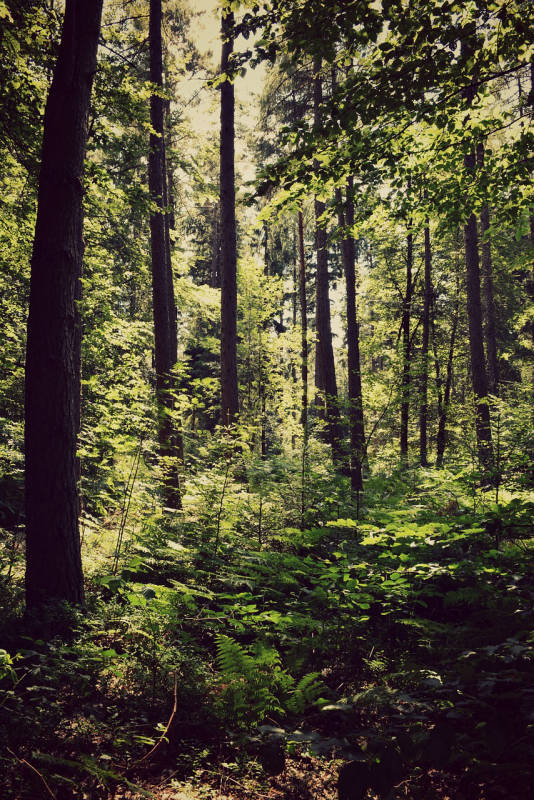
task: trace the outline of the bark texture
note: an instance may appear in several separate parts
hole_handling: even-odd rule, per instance
[[[486,202],[482,207],[480,214],[481,246],[481,263],[484,323],[484,331],[487,361],[488,379],[488,387],[491,394],[497,396],[499,392],[499,371],[497,347],[496,322],[496,309],[494,295],[493,270],[490,230],[490,213],[489,206]],[[484,146],[480,143],[477,148],[477,162],[479,167],[483,167],[484,159]]]
[[[404,294],[401,324],[402,338],[402,365],[401,388],[401,413],[400,436],[400,450],[402,459],[406,460],[408,456],[408,439],[411,369],[411,346],[410,335],[413,286],[413,234],[410,229],[407,235],[406,268],[406,285]],[[411,226],[411,219],[409,225]]]
[[[150,215],[150,230],[156,382],[156,396],[158,408],[158,440],[164,475],[164,491],[166,504],[171,507],[179,507],[181,503],[180,480],[180,468],[182,456],[181,435],[173,423],[172,370],[177,360],[177,325],[170,248],[169,221],[167,211],[168,200],[164,126],[165,120],[165,100],[158,94],[153,94],[150,99],[151,124],[154,131],[150,136],[149,165],[149,189],[151,198],[156,207]],[[162,90],[163,86],[162,10],[161,0],[150,0],[149,31],[150,55],[150,81]]]
[[[449,343],[444,392],[442,386],[436,340],[435,329],[432,337],[434,352],[438,401],[438,424],[436,448],[436,467],[441,468],[443,464],[444,455],[447,439],[446,426],[452,386],[454,356],[459,316],[459,305],[460,285],[458,267],[456,273],[456,288],[454,308]],[[432,314],[432,322],[435,323],[435,314]]]
[[[355,261],[355,242],[351,235],[346,235],[342,243],[342,254],[346,291],[347,343],[348,385],[350,440],[350,470],[351,490],[356,493],[361,492],[363,488],[362,468],[364,457],[365,442],[360,361],[359,338],[359,327],[357,319]],[[354,225],[354,206],[351,198],[352,190],[352,180],[348,180],[346,201],[343,213],[341,189],[337,191],[338,215],[338,221],[341,228]]]
[[[302,211],[298,211],[298,236],[299,258],[299,289],[301,332],[301,370],[302,390],[301,413],[301,422],[303,430],[304,446],[306,448],[308,433],[308,366],[307,315],[306,276],[306,268],[304,244],[303,217]]]
[[[329,288],[328,261],[328,239],[326,229],[319,221],[325,210],[325,204],[316,198],[314,203],[316,223],[315,235],[317,260],[316,283],[316,331],[317,339],[316,362],[316,387],[324,393],[325,413],[327,428],[327,437],[332,449],[333,459],[336,464],[342,463],[342,447],[338,398],[332,340]],[[314,59],[314,125],[316,130],[320,130],[322,123],[322,115],[321,111],[322,99],[321,60],[319,56]]]
[[[420,464],[424,467],[428,466],[428,444],[427,440],[428,412],[428,356],[430,333],[430,315],[432,296],[432,288],[431,273],[432,259],[429,222],[427,218],[424,233],[424,282],[423,315],[422,321],[423,325],[421,353],[420,400],[419,424],[420,430]]]
[[[229,425],[235,421],[239,410],[237,368],[237,281],[236,272],[237,252],[235,206],[235,179],[234,150],[235,130],[234,121],[235,107],[233,82],[225,80],[221,83],[220,130],[220,198],[221,248],[220,259],[221,281],[221,404],[222,424]],[[230,62],[233,49],[233,34],[234,16],[232,12],[223,11],[221,32],[222,40],[221,73],[228,73],[231,68]]]
[[[472,382],[475,404],[475,422],[478,458],[484,472],[491,470],[493,462],[493,452],[488,399],[488,381],[485,361],[481,295],[480,268],[478,242],[477,220],[474,213],[469,213],[464,228],[464,235],[466,274],[467,308],[469,327],[469,340]],[[474,148],[463,157],[467,173],[475,176],[476,166],[476,156]],[[471,106],[476,91],[473,83],[464,90],[464,97],[467,107]],[[469,39],[465,38],[462,42],[462,55],[468,58],[472,51]]]
[[[79,308],[83,254],[83,171],[91,93],[101,20],[102,0],[67,0],[59,53],[46,106],[35,237],[32,256],[26,363],[25,403],[26,581],[26,598],[28,609],[55,599],[81,604],[84,598],[78,519],[79,512],[77,442],[80,422],[81,362],[81,336]]]

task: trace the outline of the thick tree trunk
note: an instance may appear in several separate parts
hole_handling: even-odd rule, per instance
[[[359,344],[359,328],[357,320],[356,296],[355,261],[355,245],[353,237],[349,235],[344,237],[342,244],[342,255],[344,270],[346,290],[347,338],[348,388],[350,436],[350,471],[351,489],[356,494],[363,490],[362,468],[365,444],[362,393]],[[337,190],[336,195],[338,206],[338,220],[340,228],[354,225],[354,206],[351,198],[352,186],[352,180],[349,180],[347,187],[347,197],[345,203],[345,213],[343,213],[343,203],[341,190]]]
[[[26,599],[28,609],[54,599],[83,604],[84,597],[78,521],[79,507],[78,485],[79,471],[76,449],[80,420],[81,366],[81,334],[79,312],[83,250],[83,167],[87,135],[87,124],[102,12],[102,0],[67,0],[60,49],[46,106],[35,237],[32,256],[26,363],[25,407],[26,571]]]
[[[172,371],[177,359],[177,339],[176,312],[170,252],[169,226],[167,212],[167,184],[164,131],[165,100],[158,94],[153,94],[150,99],[151,124],[154,131],[150,136],[149,165],[149,191],[156,208],[150,215],[150,229],[156,382],[156,397],[158,409],[158,435],[159,449],[164,475],[164,492],[166,505],[180,508],[181,500],[180,484],[181,438],[173,422],[171,413],[174,405],[172,394]],[[150,0],[149,32],[150,52],[150,81],[163,90],[162,36],[161,32],[162,16],[161,0]]]
[[[330,444],[334,463],[339,465],[342,461],[342,447],[338,398],[332,340],[329,288],[328,261],[328,239],[326,229],[319,221],[325,210],[325,204],[316,197],[315,202],[317,267],[316,278],[316,330],[317,340],[316,363],[316,385],[324,394],[327,439]],[[317,56],[314,61],[314,126],[317,131],[322,126],[322,116],[321,109],[322,99],[321,58]]]
[[[408,455],[408,442],[409,408],[411,376],[411,344],[410,337],[411,311],[413,288],[413,234],[410,229],[407,235],[406,276],[406,285],[403,305],[401,325],[402,333],[402,366],[401,389],[401,414],[400,437],[400,451],[402,460],[406,462]],[[411,219],[409,225],[411,226]]]
[[[239,411],[237,368],[237,279],[236,272],[237,252],[235,206],[234,127],[234,87],[231,80],[225,80],[221,83],[220,140],[220,178],[221,266],[221,412],[223,425],[229,425],[235,421]],[[221,32],[222,41],[221,73],[228,73],[232,67],[230,63],[233,50],[233,33],[234,17],[231,11],[223,11]]]
[[[428,467],[427,436],[428,414],[428,355],[430,332],[430,313],[432,297],[431,264],[432,259],[429,223],[427,218],[424,233],[424,258],[425,262],[424,277],[423,329],[422,334],[420,390],[420,411],[419,415],[420,431],[420,464],[424,467]]]

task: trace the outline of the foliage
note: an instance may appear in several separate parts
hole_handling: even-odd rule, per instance
[[[42,117],[59,38],[61,3],[0,0],[0,504],[0,788],[3,798],[48,796],[44,780],[59,800],[78,794],[97,799],[128,790],[137,797],[153,779],[195,783],[195,793],[222,792],[220,775],[231,775],[235,797],[269,792],[259,766],[271,777],[291,763],[340,766],[338,797],[452,796],[480,800],[530,797],[533,775],[534,472],[532,218],[532,44],[526,2],[330,2],[285,0],[232,8],[236,14],[235,34],[249,41],[232,65],[238,93],[243,66],[268,61],[257,121],[238,108],[238,355],[240,416],[232,430],[220,425],[220,249],[218,153],[207,108],[217,96],[217,80],[189,36],[198,19],[179,2],[165,3],[165,81],[169,235],[178,324],[179,360],[173,373],[174,420],[184,439],[181,509],[163,506],[156,429],[147,175],[149,99],[146,2],[107,0],[105,10],[84,177],[83,378],[80,456],[81,534],[88,607],[84,611],[52,604],[33,619],[24,614],[24,352]],[[315,398],[315,196],[326,204],[319,223],[327,232],[333,337],[343,444],[348,437],[346,310],[341,282],[342,240],[354,238],[366,452],[363,493],[354,495],[325,442],[321,405]],[[490,250],[495,313],[483,308],[484,321],[494,321],[500,384],[488,399],[495,456],[488,487],[478,463],[470,358],[462,223],[488,205],[491,225],[478,239],[481,254]],[[302,426],[302,341],[296,213],[304,223],[304,306],[308,316],[309,424]],[[442,414],[446,411],[444,467],[417,467],[422,385],[426,376],[429,451],[436,451]],[[407,308],[407,234],[413,244],[409,390],[403,389],[402,317]],[[431,331],[428,357],[423,352],[425,228],[432,244]],[[399,461],[399,409],[409,399],[409,458]],[[355,203],[354,225],[339,220],[339,190]],[[312,120],[314,80],[323,83],[322,126]],[[465,156],[479,149],[476,173],[467,169]],[[308,796],[285,784],[287,796]]]

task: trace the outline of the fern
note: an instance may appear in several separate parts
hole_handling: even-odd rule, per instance
[[[293,713],[302,713],[309,707],[315,704],[318,700],[323,689],[323,684],[319,677],[319,673],[307,673],[297,684],[286,704],[289,711]]]
[[[241,645],[226,635],[219,634],[216,636],[217,652],[217,664],[221,672],[225,678],[236,675],[250,676],[254,669],[254,659]]]
[[[251,724],[261,722],[268,713],[301,713],[316,702],[322,690],[322,684],[316,672],[306,675],[297,683],[289,673],[281,667],[281,659],[277,650],[262,643],[257,643],[251,648],[246,648],[224,634],[218,634],[216,638],[217,651],[216,660],[220,671],[219,692],[222,713],[232,717],[237,724]]]

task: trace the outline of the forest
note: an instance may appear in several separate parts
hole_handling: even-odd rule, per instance
[[[529,800],[534,778],[534,13],[526,0],[0,0],[0,798],[12,800]]]

